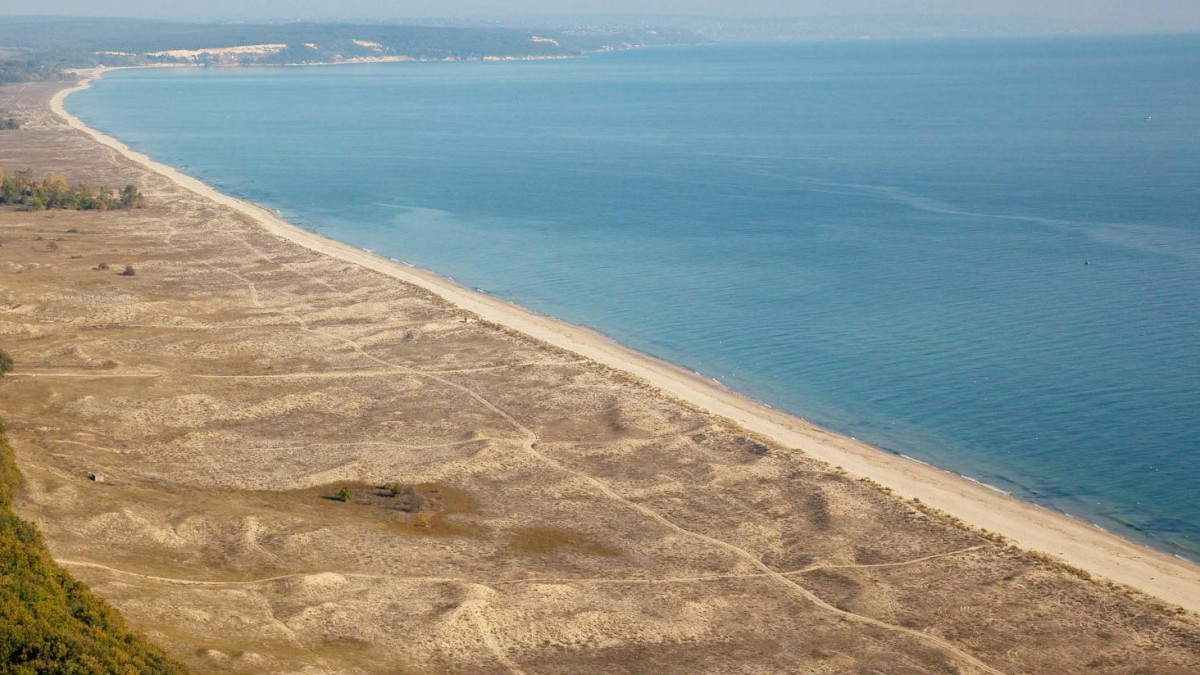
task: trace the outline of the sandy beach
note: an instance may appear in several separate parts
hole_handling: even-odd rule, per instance
[[[53,110],[73,127],[188,190],[252,217],[270,232],[305,247],[427,289],[466,312],[639,378],[687,403],[730,420],[749,431],[798,450],[856,476],[873,480],[909,499],[917,499],[977,527],[1004,536],[1023,548],[1052,555],[1071,565],[1200,613],[1200,566],[1141,546],[1068,516],[1032,505],[939,469],[881,451],[767,407],[696,374],[625,347],[593,331],[536,314],[515,304],[474,291],[428,271],[409,267],[294,226],[255,204],[229,197],[90,128],[64,110],[63,101],[72,93],[86,88],[104,73],[91,71],[76,88],[62,90],[52,101]]]
[[[931,467],[885,453],[769,409],[692,373],[444,279],[295,228],[263,208],[225,196],[88,128],[62,110],[69,83],[36,83],[0,88],[0,105],[22,118],[20,132],[0,134],[0,164],[102,185],[138,185],[146,207],[102,212],[0,210],[0,342],[17,364],[0,387],[0,409],[26,481],[14,504],[19,515],[38,524],[54,557],[152,640],[197,673],[614,673],[1148,673],[1182,675],[1200,670],[1200,620],[1195,567]]]

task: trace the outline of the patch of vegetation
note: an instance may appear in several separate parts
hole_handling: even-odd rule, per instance
[[[55,563],[35,526],[17,517],[11,507],[12,494],[22,481],[12,450],[0,423],[0,665],[0,672],[16,675],[55,674],[70,675],[139,674],[173,675],[187,672],[143,637],[129,632],[119,614]]]
[[[0,171],[0,205],[11,205],[27,211],[36,211],[53,209],[74,210],[107,210],[141,208],[144,204],[144,197],[135,185],[127,185],[119,193],[108,187],[94,188],[85,181],[72,185],[62,176],[48,175],[39,180],[27,169],[10,174]]]
[[[56,59],[47,57],[34,57],[30,58],[24,58],[0,60],[0,85],[33,81],[50,81],[61,80],[63,75]]]
[[[14,361],[8,353],[0,349],[0,378],[13,370],[14,366]]]
[[[438,509],[438,490],[434,488],[429,488],[429,495],[415,486],[406,486],[399,482],[392,482],[364,492],[361,494],[368,502],[391,510],[419,516],[419,520],[425,521],[425,527]]]
[[[747,438],[743,436],[736,436],[735,441],[739,446],[743,446],[750,454],[760,457],[767,455],[770,449],[764,444]]]
[[[20,128],[20,124],[18,120],[10,116],[11,117],[0,118],[0,130],[16,130]]]
[[[433,483],[411,484],[394,481],[385,483],[366,484],[360,483],[336,483],[323,485],[306,492],[326,502],[333,502],[336,509],[348,508],[348,512],[367,520],[399,527],[391,531],[435,537],[479,537],[487,530],[477,524],[455,517],[476,513],[478,505],[469,493],[447,485]]]

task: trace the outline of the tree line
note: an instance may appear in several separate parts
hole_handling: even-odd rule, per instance
[[[31,170],[26,169],[8,175],[0,169],[0,205],[16,206],[22,210],[35,211],[52,209],[75,210],[105,210],[141,208],[145,199],[136,186],[131,184],[118,191],[106,186],[95,188],[86,182],[71,184],[63,177],[51,174],[40,179],[36,178]]]
[[[25,58],[23,59],[0,59],[0,85],[33,81],[50,81],[62,79],[62,71],[52,59],[42,58]]]

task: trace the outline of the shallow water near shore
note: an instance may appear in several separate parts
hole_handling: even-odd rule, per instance
[[[236,196],[266,204],[305,228],[430,269],[550,315],[588,326],[824,426],[961,474],[1185,557],[1200,560],[1200,500],[1196,496],[1200,424],[1200,195],[1193,172],[1200,163],[1200,37],[1162,37],[667,49],[598,56],[571,62],[390,64],[321,68],[119,71],[68,100],[66,107],[90,125]]]

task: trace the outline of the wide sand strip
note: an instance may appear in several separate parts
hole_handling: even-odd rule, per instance
[[[251,217],[269,232],[317,252],[343,260],[420,287],[481,318],[635,376],[681,400],[732,421],[742,427],[843,469],[852,475],[876,481],[903,496],[944,511],[976,527],[1003,535],[1022,547],[1058,557],[1070,565],[1132,587],[1195,612],[1200,612],[1200,566],[1131,542],[1069,516],[1026,503],[964,479],[952,473],[887,453],[769,408],[687,370],[627,348],[594,331],[536,314],[521,306],[467,288],[428,271],[410,267],[296,227],[261,206],[230,197],[91,128],[65,110],[63,102],[70,94],[88,88],[107,68],[85,72],[79,85],[59,91],[51,100],[52,110],[72,127],[187,190]]]

